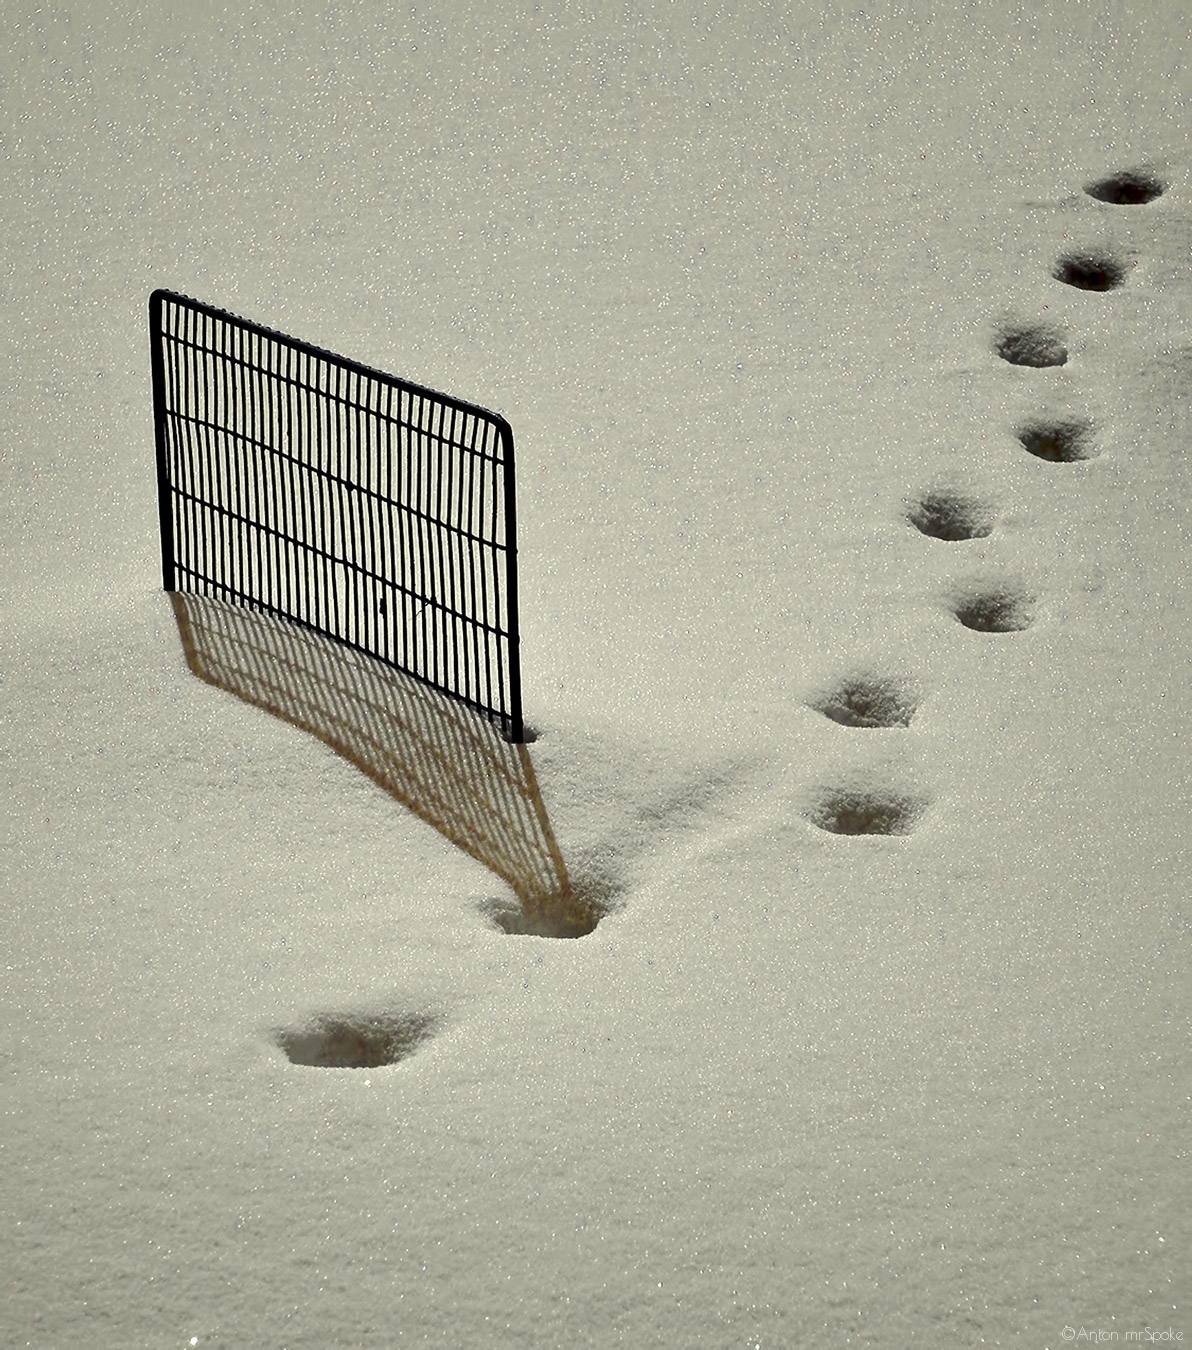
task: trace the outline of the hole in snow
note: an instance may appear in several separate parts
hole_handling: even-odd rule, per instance
[[[940,490],[927,493],[910,507],[906,518],[924,535],[944,541],[959,541],[989,536],[993,528],[993,514],[988,507],[972,498],[947,490]]]
[[[845,678],[810,702],[810,706],[841,725],[857,728],[888,728],[909,726],[918,703],[918,693],[912,685],[896,678],[866,675],[856,675]]]
[[[954,612],[957,619],[965,626],[975,631],[997,633],[1016,631],[1027,628],[1033,620],[1033,598],[1021,590],[1003,587],[991,587],[968,593],[956,602]]]
[[[1029,453],[1043,460],[1059,463],[1069,463],[1092,458],[1098,453],[1092,441],[1093,424],[1085,419],[1074,418],[1047,422],[1034,422],[1020,427],[1016,433],[1020,442]]]
[[[573,939],[583,937],[593,932],[610,907],[612,889],[604,887],[572,885],[564,894],[554,893],[542,896],[524,896],[520,900],[509,898],[496,899],[482,903],[481,910],[496,927],[513,936],[533,936],[557,939]]]
[[[1062,257],[1057,261],[1052,276],[1070,286],[1085,290],[1102,292],[1114,289],[1122,285],[1127,271],[1117,260],[1106,254],[1074,253]]]
[[[997,339],[995,347],[996,354],[1010,364],[1039,368],[1065,365],[1069,355],[1060,329],[1047,324],[1009,326],[1003,329]]]
[[[852,836],[865,834],[902,835],[910,833],[927,802],[921,798],[893,791],[855,789],[824,790],[806,811],[806,818],[816,827],[829,832]]]
[[[436,1029],[437,1019],[428,1015],[415,1014],[402,1017],[325,1014],[304,1027],[277,1033],[276,1041],[293,1063],[306,1066],[334,1068],[374,1068],[394,1064],[412,1054]]]
[[[1163,194],[1166,185],[1154,174],[1146,169],[1127,169],[1085,185],[1084,192],[1098,200],[1115,205],[1135,205],[1148,203]]]

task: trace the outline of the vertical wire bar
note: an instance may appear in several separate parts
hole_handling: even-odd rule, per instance
[[[297,593],[291,614],[299,619],[307,611],[310,583],[306,543],[308,528],[307,514],[309,505],[309,493],[302,491],[301,466],[303,461],[305,437],[308,424],[305,414],[305,397],[301,382],[302,353],[292,347],[287,354],[287,374],[293,382],[288,386],[289,412],[289,425],[287,446],[290,454],[285,466],[289,491],[293,507],[295,543],[292,550],[292,562]]]
[[[175,306],[173,322],[177,335],[171,365],[175,418],[174,468],[181,486],[189,495],[177,503],[175,518],[179,533],[181,570],[184,576],[193,577],[196,571],[196,557],[199,549],[198,520],[195,507],[197,459],[201,452],[201,429],[196,420],[196,402],[191,391],[193,381],[195,312]],[[188,581],[185,589],[193,589],[193,583]]]
[[[271,487],[273,456],[271,451],[270,398],[266,369],[268,358],[268,342],[261,334],[254,334],[254,374],[257,445],[254,456],[256,463],[259,500],[257,527],[260,541],[261,575],[261,598],[268,608],[275,609],[273,552],[275,547],[276,533],[285,524],[279,518]]]
[[[205,570],[206,519],[202,511],[206,429],[198,419],[204,415],[205,406],[198,393],[200,377],[198,345],[200,316],[196,312],[179,310],[180,343],[177,349],[179,400],[179,428],[185,428],[186,482],[188,497],[182,504],[180,514],[183,518],[186,541],[186,564],[192,577],[198,578]]]
[[[263,396],[266,402],[266,447],[264,454],[269,484],[268,493],[277,533],[269,539],[270,573],[270,603],[275,611],[284,612],[282,591],[285,569],[282,554],[285,539],[291,534],[285,506],[280,490],[279,475],[281,462],[278,450],[280,435],[280,414],[278,404],[280,389],[276,367],[279,355],[278,345],[271,338],[263,344],[262,377]]]
[[[505,605],[508,672],[509,739],[520,744],[524,737],[521,691],[520,638],[518,616],[516,490],[512,432],[507,423],[503,421],[496,424],[498,437],[501,444],[504,476],[505,540]]]
[[[405,390],[398,394],[397,459],[395,470],[397,477],[397,550],[400,564],[394,574],[398,585],[408,585],[413,569],[409,565],[410,531],[409,497],[411,467],[413,458],[410,416],[411,395]],[[400,612],[401,630],[400,659],[407,669],[417,669],[414,653],[413,609],[407,592],[403,590],[395,594],[394,601]]]
[[[441,403],[431,403],[431,420],[435,435],[433,459],[433,505],[428,503],[428,536],[433,541],[432,554],[432,582],[438,603],[434,612],[436,623],[436,658],[433,681],[441,686],[449,683],[446,673],[447,654],[446,650],[451,621],[447,609],[447,594],[444,558],[447,548],[442,520],[443,506],[446,411]]]
[[[357,434],[363,461],[362,477],[366,488],[371,495],[362,498],[362,519],[367,528],[367,562],[370,573],[375,577],[384,575],[378,540],[379,522],[382,510],[379,493],[379,475],[380,435],[373,402],[379,402],[380,386],[371,377],[367,382],[367,403],[363,409],[358,410]],[[366,648],[377,653],[383,645],[381,639],[383,594],[379,588],[381,584],[374,580],[370,584],[369,627]]]
[[[376,392],[374,380],[360,376],[360,400],[355,410],[355,434],[358,464],[358,500],[360,539],[360,563],[366,570],[368,581],[364,611],[365,627],[361,645],[367,650],[375,652],[379,645],[379,607],[381,600],[378,580],[380,565],[377,555],[376,536],[378,511],[375,493],[373,453],[374,432],[371,417],[371,407]]]
[[[482,594],[481,615],[486,625],[496,626],[497,614],[495,599],[490,596],[490,590],[495,594],[497,583],[495,563],[491,541],[495,536],[497,510],[495,481],[492,462],[487,455],[482,462],[484,523],[481,547],[481,584]],[[494,641],[499,642],[499,635],[495,636],[490,627],[486,626],[483,633],[485,698],[480,702],[491,710],[503,713],[504,709],[493,709],[492,688],[492,650]],[[492,583],[490,588],[490,567],[492,572]]]
[[[329,484],[331,472],[331,426],[328,415],[329,404],[327,393],[332,374],[323,360],[312,360],[312,384],[315,391],[315,419],[316,439],[311,462],[316,471],[310,477],[319,506],[312,541],[323,579],[319,597],[323,610],[323,627],[333,633],[336,629],[337,608],[335,594],[335,574],[328,556],[327,546],[333,509]]]
[[[297,607],[295,592],[299,553],[297,544],[301,531],[301,522],[294,490],[295,473],[290,456],[294,453],[293,434],[295,389],[293,383],[293,361],[296,354],[292,345],[279,346],[279,370],[281,377],[278,387],[278,401],[280,424],[278,443],[277,469],[279,477],[279,493],[286,501],[288,524],[284,540],[278,542],[282,553],[282,612],[293,615]]]
[[[291,475],[288,457],[291,434],[291,387],[287,379],[291,350],[288,345],[274,341],[271,363],[273,382],[274,424],[273,437],[274,487],[280,514],[286,525],[277,541],[278,580],[277,587],[279,611],[284,614],[292,612],[295,567],[291,555],[294,550],[293,542],[299,528],[290,491]]]
[[[489,498],[491,491],[491,470],[489,441],[491,437],[491,427],[486,424],[479,448],[476,464],[480,487],[478,501],[477,535],[474,547],[474,560],[479,590],[475,613],[479,657],[476,676],[478,688],[482,675],[487,682],[492,638],[489,628],[491,604],[488,574],[489,559],[488,538],[489,529],[488,522]]]
[[[400,541],[400,514],[395,508],[393,478],[393,450],[394,432],[393,409],[393,386],[387,383],[384,387],[383,402],[384,411],[379,430],[379,446],[383,445],[383,465],[378,480],[384,484],[385,509],[383,539],[385,553],[383,574],[390,579],[400,576],[397,564],[397,547]],[[398,594],[391,584],[385,594],[385,648],[377,654],[389,662],[396,662],[396,608],[399,603]]]
[[[204,575],[223,579],[223,519],[211,506],[222,498],[221,471],[221,440],[219,428],[223,414],[214,321],[204,312],[198,316],[198,343],[194,349],[196,390],[200,389],[205,415],[202,423],[204,444],[199,466],[203,490],[196,494],[202,502],[202,546]],[[202,345],[211,342],[211,351],[205,354]]]
[[[243,416],[243,397],[236,354],[241,332],[229,325],[220,324],[220,340],[223,357],[221,375],[226,411],[223,422],[228,486],[227,507],[230,514],[226,517],[235,560],[235,588],[242,595],[251,595],[250,562],[247,556],[247,543],[243,520],[246,511],[243,457],[240,447]]]
[[[479,421],[474,415],[468,414],[463,417],[458,448],[455,455],[457,483],[455,496],[456,562],[458,577],[458,631],[460,659],[468,687],[475,688],[474,634],[475,616],[471,594],[471,555],[474,546],[470,521],[472,449]]]
[[[242,594],[253,596],[256,589],[254,583],[254,531],[251,525],[253,514],[253,478],[249,457],[251,448],[247,439],[250,433],[251,396],[247,378],[248,363],[246,353],[248,336],[243,328],[228,329],[228,345],[230,357],[226,373],[229,385],[233,414],[229,448],[235,477],[236,505],[234,509],[234,527],[240,559],[239,574],[239,588]]]
[[[203,346],[207,340],[208,316],[195,310],[191,316],[190,332],[191,344],[187,357],[189,384],[187,403],[193,408],[195,445],[194,468],[191,484],[192,499],[190,506],[193,524],[193,565],[197,575],[203,579],[202,594],[212,594],[209,578],[215,570],[213,563],[217,522],[208,506],[214,494],[215,470],[214,424],[218,410],[210,382],[210,364],[204,357]]]
[[[414,473],[417,460],[417,446],[413,426],[414,395],[404,391],[399,402],[404,409],[402,427],[403,442],[399,465],[402,501],[401,524],[401,543],[402,567],[399,573],[400,583],[405,586],[399,601],[401,607],[404,638],[404,658],[408,669],[420,671],[417,649],[417,613],[411,594],[415,570],[414,536],[415,520],[411,512],[414,486]]]
[[[306,480],[310,488],[310,565],[322,582],[313,587],[308,599],[307,621],[326,631],[330,631],[331,615],[328,594],[327,562],[319,548],[324,535],[326,505],[322,479],[319,473],[311,471],[320,467],[323,446],[322,405],[318,383],[320,376],[319,364],[312,356],[306,355],[306,370],[308,391],[309,435],[308,458]]]
[[[189,317],[188,312],[172,304],[163,307],[163,316],[172,338],[168,351],[166,375],[170,414],[167,429],[167,450],[176,493],[188,487],[187,474],[193,479],[191,464],[194,456],[196,429],[187,419],[188,408],[184,393],[187,386],[187,366],[190,356],[185,343],[188,331]],[[191,507],[184,497],[176,497],[171,514],[175,532],[175,587],[181,589],[187,567],[192,566],[194,547]]]
[[[437,583],[439,604],[440,684],[451,688],[450,664],[454,625],[450,596],[450,562],[451,540],[446,518],[449,499],[450,442],[452,411],[440,403],[437,408],[439,437],[436,461],[436,494],[434,516],[437,543],[436,560],[438,575]]]
[[[238,330],[236,379],[235,384],[240,397],[240,427],[237,461],[242,487],[242,517],[239,527],[246,555],[247,582],[244,592],[255,598],[260,596],[261,583],[260,530],[260,473],[256,461],[256,401],[253,388],[254,336],[246,327]]]
[[[301,621],[314,622],[312,594],[316,583],[312,572],[314,561],[310,548],[315,497],[308,484],[308,465],[312,454],[311,445],[313,435],[311,398],[308,383],[310,357],[304,352],[297,349],[294,354],[294,379],[293,397],[296,413],[292,446],[294,458],[288,468],[301,520],[301,603],[294,616]]]
[[[231,568],[227,547],[229,520],[216,507],[226,499],[223,464],[225,437],[221,429],[227,419],[222,384],[222,362],[219,356],[218,324],[205,313],[201,317],[202,343],[211,342],[210,353],[196,348],[196,383],[201,389],[208,415],[204,422],[207,453],[200,459],[200,473],[203,477],[203,529],[204,574],[224,585]]]
[[[336,500],[335,523],[338,533],[331,549],[335,562],[337,589],[347,572],[347,567],[351,554],[352,500],[345,414],[350,398],[350,374],[337,366],[334,370],[334,396],[328,407],[334,430]],[[342,597],[343,609],[340,634],[346,640],[352,640],[355,608],[349,589]]]
[[[361,377],[359,372],[345,371],[346,400],[340,407],[340,419],[345,450],[345,471],[344,493],[347,509],[347,537],[343,544],[351,570],[348,574],[349,594],[354,601],[351,607],[352,641],[357,645],[367,645],[367,629],[364,617],[372,584],[362,567],[363,501],[360,479],[360,446],[358,433],[358,406],[361,395]]]
[[[301,412],[298,427],[298,460],[291,468],[295,478],[295,488],[302,511],[303,531],[302,565],[303,581],[302,608],[295,617],[316,625],[317,558],[311,547],[317,532],[315,524],[318,501],[315,486],[311,484],[310,465],[313,461],[315,432],[313,395],[310,387],[311,375],[311,358],[306,352],[298,353],[298,384],[295,393]]]
[[[425,516],[424,503],[429,505],[429,492],[424,490],[427,471],[425,449],[429,442],[423,428],[425,401],[420,395],[417,401],[416,424],[418,428],[417,449],[417,514],[414,521],[420,546],[417,550],[419,578],[416,599],[421,601],[418,611],[421,644],[419,672],[426,678],[434,680],[432,664],[429,660],[427,566],[427,553],[425,542],[428,535],[429,523]]]
[[[191,429],[184,419],[185,409],[182,399],[185,348],[181,344],[181,337],[174,330],[185,325],[184,315],[167,299],[161,306],[165,413],[165,451],[173,498],[167,514],[174,533],[174,590],[181,589],[184,572],[191,550],[187,535],[187,509],[185,497],[181,495],[186,485],[186,464],[184,458],[193,454]]]
[[[493,467],[493,522],[491,530],[490,554],[492,561],[494,584],[494,609],[493,622],[497,631],[493,646],[495,674],[495,690],[490,692],[490,700],[499,710],[503,726],[508,730],[508,710],[506,694],[506,630],[504,622],[505,591],[502,572],[501,532],[504,526],[504,485],[499,457]],[[495,446],[500,444],[499,435],[494,435]]]
[[[184,542],[185,566],[190,576],[197,579],[202,572],[206,522],[201,510],[205,430],[198,418],[203,415],[203,407],[197,393],[199,378],[197,345],[199,316],[195,311],[178,308],[175,313],[180,338],[176,347],[177,419],[178,434],[185,439],[176,452],[176,468],[184,480],[187,496],[179,505],[178,515]],[[181,458],[184,453],[186,470],[182,469]]]
[[[174,590],[181,589],[193,547],[188,537],[187,504],[182,494],[186,487],[187,464],[193,453],[193,431],[185,419],[186,409],[182,392],[184,387],[186,350],[184,345],[186,313],[167,300],[162,304],[163,338],[163,356],[166,408],[166,453],[174,497],[169,514],[174,533]]]
[[[354,396],[345,408],[345,426],[351,451],[349,489],[353,533],[352,562],[356,572],[356,580],[351,589],[355,599],[354,612],[355,644],[369,650],[372,633],[371,613],[375,605],[372,580],[367,562],[365,517],[367,500],[361,432],[361,402],[366,396],[365,381],[359,372],[350,372],[349,377]]]
[[[212,382],[215,387],[215,415],[212,419],[212,434],[216,439],[220,478],[219,501],[224,510],[215,516],[224,532],[221,538],[221,574],[228,576],[223,585],[239,592],[244,569],[240,557],[239,531],[236,527],[236,457],[235,453],[236,417],[235,382],[229,370],[231,363],[227,348],[229,332],[228,325],[215,321],[212,325],[212,345],[219,355],[212,359]]]
[[[460,619],[455,574],[457,562],[457,538],[452,517],[455,503],[454,481],[456,462],[457,410],[451,407],[447,424],[451,428],[443,448],[442,459],[445,463],[443,477],[443,502],[436,514],[442,522],[443,568],[445,577],[444,604],[444,615],[446,630],[450,637],[450,649],[445,682],[455,688],[460,689],[459,630]]]
[[[485,632],[478,621],[478,604],[483,619],[482,599],[483,593],[482,581],[478,581],[477,565],[484,566],[480,541],[483,533],[483,445],[487,424],[477,419],[473,425],[467,456],[468,477],[467,540],[468,581],[467,608],[470,619],[468,627],[471,646],[471,684],[479,694],[479,681],[482,664],[481,647]],[[479,453],[477,445],[478,438],[480,442]]]
[[[253,367],[255,362],[255,335],[245,328],[240,328],[238,346],[240,365],[236,382],[242,396],[242,430],[238,460],[244,485],[244,507],[241,528],[248,555],[249,580],[246,589],[247,594],[259,598],[262,587],[261,529],[262,517],[260,495],[261,474],[257,465],[257,401],[254,395]]]
[[[166,422],[167,414],[163,320],[164,299],[161,292],[155,291],[150,298],[150,338],[155,447],[157,471],[158,505],[163,590],[175,591],[175,537],[173,521],[173,486],[166,446],[167,437]]]
[[[471,576],[470,563],[473,546],[469,516],[472,455],[471,450],[480,420],[468,413],[462,420],[458,450],[454,457],[457,465],[457,481],[454,527],[457,531],[456,562],[458,575],[459,643],[461,664],[465,671],[468,687],[474,688],[473,636],[475,629],[475,616],[471,599]]]
[[[331,489],[329,496],[329,524],[324,546],[330,555],[333,580],[333,593],[337,607],[335,633],[342,639],[348,638],[350,609],[346,596],[341,594],[341,559],[347,555],[347,512],[345,508],[345,477],[343,457],[342,410],[343,404],[342,373],[339,367],[328,365],[327,373],[326,410],[328,430],[329,465]]]
[[[475,616],[472,595],[472,574],[471,561],[474,548],[470,516],[472,496],[471,481],[474,458],[473,449],[480,422],[475,416],[466,415],[462,421],[457,458],[459,480],[455,526],[457,530],[457,563],[459,574],[459,637],[462,662],[467,672],[467,682],[470,688],[475,688]]]
[[[294,476],[292,463],[294,427],[294,388],[290,378],[294,351],[289,344],[277,342],[275,352],[277,425],[275,451],[278,496],[283,505],[286,522],[284,537],[278,541],[280,565],[280,605],[282,614],[293,614],[296,606],[297,566],[297,541],[300,536],[301,525],[293,489]]]
[[[335,400],[339,392],[340,371],[328,363],[322,363],[325,383],[323,406],[327,437],[327,464],[330,484],[327,494],[327,511],[322,546],[327,555],[333,618],[332,631],[342,639],[345,635],[344,609],[341,602],[339,569],[336,560],[343,554],[338,545],[343,529],[343,505],[338,406]]]
[[[424,397],[419,396],[416,405],[417,446],[416,531],[416,550],[417,582],[414,587],[419,618],[420,672],[426,678],[434,680],[432,615],[428,615],[430,592],[428,570],[431,560],[429,538],[431,457],[433,452],[429,429],[430,417]]]

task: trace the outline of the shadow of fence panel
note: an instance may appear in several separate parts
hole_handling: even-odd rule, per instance
[[[593,929],[599,914],[575,893],[547,815],[526,745],[509,741],[495,724],[456,700],[398,671],[369,654],[281,618],[210,597],[172,593],[171,602],[188,665],[197,677],[317,737],[369,776],[397,800],[506,882],[522,903],[522,918],[510,931],[579,937]]]

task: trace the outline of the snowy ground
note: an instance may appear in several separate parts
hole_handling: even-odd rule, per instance
[[[0,1339],[5,1345],[135,1347],[1082,1345],[1095,1335],[1192,1341],[1192,1169],[1189,1165],[1189,452],[1192,447],[1192,31],[1179,3],[815,5],[665,3],[606,10],[526,3],[145,8],[11,5],[5,34],[6,342],[3,526],[7,904],[0,1009]],[[576,942],[507,935],[491,919],[505,886],[321,742],[193,677],[158,579],[145,303],[163,285],[505,413],[518,435],[524,666],[533,769],[568,868],[616,895],[612,913]],[[427,1032],[417,1051],[390,1068],[338,1070],[292,1064],[280,1043],[321,1017],[386,1017]],[[816,709],[849,679],[914,717],[890,728],[844,727]],[[844,836],[817,827],[843,803],[910,809],[903,834]],[[1038,369],[999,359],[999,342],[1043,323],[1059,330],[1068,362]],[[1082,190],[1104,175],[1143,168],[1165,189],[1145,205],[1108,205]],[[1121,267],[1123,285],[1087,292],[1051,275],[1061,257],[1093,251]],[[1027,452],[1018,433],[1087,422],[1081,460],[1051,463]],[[971,631],[955,615],[967,600],[1002,602],[1013,631]],[[943,542],[907,521],[925,513],[993,527],[985,536]]]

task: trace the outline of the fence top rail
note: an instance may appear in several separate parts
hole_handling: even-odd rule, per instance
[[[492,425],[507,449],[512,439],[512,428],[503,416],[481,406],[387,373],[241,317],[230,312],[192,298],[181,293],[159,288],[150,293],[150,308],[154,329],[165,337],[175,336],[165,332],[161,319],[164,304],[170,302],[323,361],[336,368],[354,373],[406,394],[426,399],[477,418]]]

